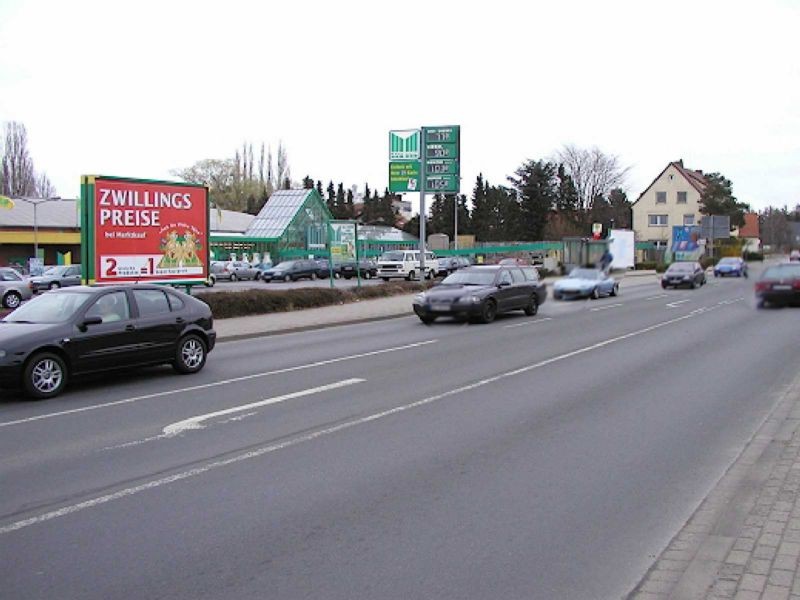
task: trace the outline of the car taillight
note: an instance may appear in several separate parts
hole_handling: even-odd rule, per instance
[[[756,291],[764,291],[769,289],[770,285],[769,283],[764,281],[761,281],[756,283],[755,287]]]
[[[798,290],[800,290],[800,279],[795,279],[793,282],[793,289]]]

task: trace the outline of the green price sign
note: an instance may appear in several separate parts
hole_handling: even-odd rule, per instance
[[[415,160],[413,161],[393,161],[389,163],[389,189],[391,193],[414,192],[418,192],[420,185],[420,161]]]
[[[426,128],[425,143],[447,143],[458,144],[460,140],[460,126],[451,126],[449,127],[432,127]]]
[[[453,143],[426,143],[425,148],[425,155],[426,159],[457,159],[459,156],[459,149],[457,144]]]
[[[430,192],[455,193],[459,192],[459,175],[440,175],[434,176],[430,175],[426,175],[425,181],[426,191]]]
[[[457,160],[453,159],[431,159],[426,161],[426,174],[430,175],[459,174],[459,164]]]

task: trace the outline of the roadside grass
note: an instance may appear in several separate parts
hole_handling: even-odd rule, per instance
[[[363,300],[407,294],[427,289],[432,283],[408,282],[399,282],[385,283],[381,285],[349,288],[301,288],[277,291],[255,289],[238,291],[207,293],[196,293],[195,297],[205,302],[211,307],[214,318],[220,319],[307,309],[356,302]]]

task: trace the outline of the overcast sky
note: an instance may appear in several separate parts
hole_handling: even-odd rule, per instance
[[[30,151],[38,169],[46,171],[62,197],[78,196],[80,174],[103,174],[157,179],[204,158],[230,158],[243,141],[287,146],[292,175],[382,189],[388,184],[388,130],[459,123],[462,127],[462,192],[470,194],[478,172],[499,185],[526,159],[546,158],[566,143],[598,147],[632,167],[626,191],[633,201],[670,161],[682,158],[686,167],[721,172],[733,181],[735,196],[757,208],[798,204],[800,193],[800,1],[605,1],[511,2],[305,0],[273,2],[1,0],[0,5],[0,122],[21,121],[28,129]]]

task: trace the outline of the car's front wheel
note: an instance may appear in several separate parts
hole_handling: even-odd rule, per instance
[[[49,284],[48,289],[52,290],[57,289],[61,287],[59,283],[54,281]]]
[[[524,309],[524,313],[528,316],[535,316],[538,312],[538,299],[535,294],[530,297],[527,305]]]
[[[415,271],[413,270],[412,270],[408,273],[407,280],[412,281],[415,279],[416,275]]]
[[[12,309],[16,309],[20,305],[22,300],[21,296],[18,292],[14,291],[10,291],[3,297],[3,305],[7,308]]]
[[[592,300],[600,299],[599,298],[600,296],[598,287],[595,287],[592,291],[590,296]]]
[[[230,281],[232,282],[236,282],[238,278],[236,274],[234,273],[232,273],[230,277]]]
[[[610,293],[610,294],[612,297],[616,297],[619,293],[619,289],[618,284],[614,284]]]
[[[176,371],[183,374],[188,374],[197,372],[202,369],[206,361],[207,352],[205,343],[197,334],[188,334],[180,339],[176,351],[175,359],[173,365]]]
[[[287,275],[284,276],[283,281],[287,283],[291,282],[292,280],[291,276],[287,274]]]
[[[431,324],[436,320],[436,316],[428,315],[419,315],[419,318],[423,324]]]
[[[42,352],[33,356],[28,362],[23,373],[23,387],[27,395],[36,399],[47,399],[58,395],[65,388],[67,381],[67,369],[64,360],[55,353],[47,352]]]
[[[480,321],[486,324],[491,323],[495,319],[497,312],[497,306],[494,300],[488,299],[484,301],[481,307]]]

